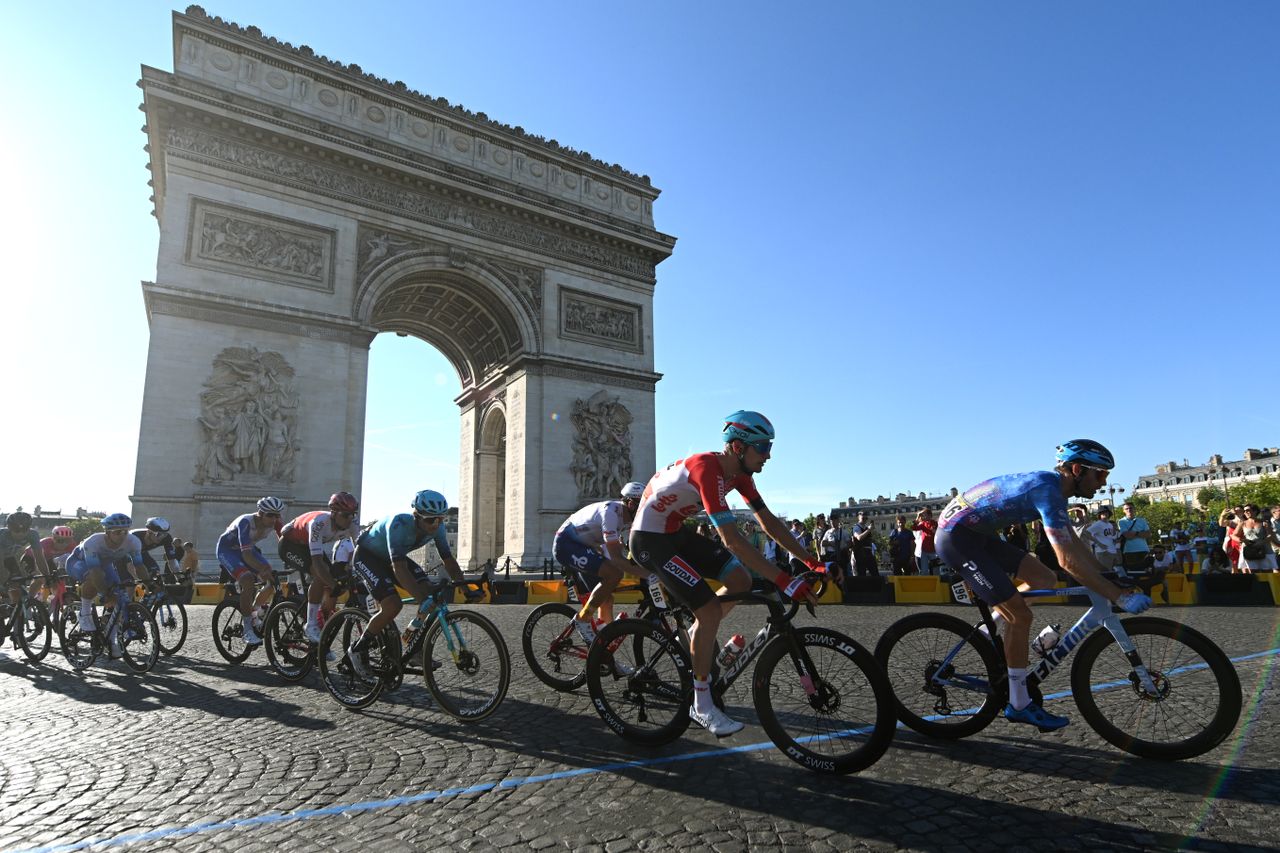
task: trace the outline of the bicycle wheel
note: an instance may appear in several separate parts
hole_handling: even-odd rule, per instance
[[[313,646],[305,637],[305,615],[300,604],[291,600],[285,600],[273,606],[268,612],[264,622],[263,645],[269,663],[275,672],[288,681],[299,681],[311,671],[314,662]]]
[[[158,628],[160,650],[163,655],[170,656],[177,653],[185,643],[188,630],[187,614],[182,603],[171,599],[166,596],[152,604],[151,611]]]
[[[69,665],[76,671],[82,671],[91,666],[102,649],[101,644],[96,632],[81,632],[79,625],[79,615],[76,607],[64,606],[61,610],[61,626],[59,630],[62,652]]]
[[[530,668],[538,679],[551,688],[563,692],[571,692],[582,686],[586,679],[585,662],[589,648],[571,622],[577,613],[570,605],[561,603],[547,603],[534,608],[524,624],[522,635],[522,649]]]
[[[229,663],[238,664],[246,660],[254,648],[245,644],[243,638],[243,620],[237,603],[232,601],[223,601],[216,606],[213,614],[212,625],[214,643],[221,656]]]
[[[1206,636],[1184,625],[1157,617],[1138,617],[1121,621],[1155,687],[1155,694],[1144,688],[1130,661],[1108,630],[1097,631],[1078,648],[1071,672],[1072,693],[1085,721],[1108,742],[1137,756],[1160,760],[1179,760],[1198,756],[1221,744],[1233,732],[1241,712],[1242,698],[1239,678],[1229,658]]]
[[[382,644],[374,642],[379,648],[370,650],[367,677],[359,675],[347,655],[346,650],[354,640],[362,636],[371,617],[363,611],[348,608],[339,611],[325,624],[315,655],[322,680],[333,698],[346,708],[356,710],[366,707],[377,699],[383,688],[383,681],[374,668],[380,658]],[[332,649],[334,661],[327,660]]]
[[[132,601],[126,607],[124,624],[120,640],[123,660],[129,668],[137,672],[147,672],[153,668],[160,654],[159,631],[150,610],[141,604]]]
[[[689,709],[692,699],[692,668],[689,656],[678,640],[653,623],[635,619],[617,620],[603,628],[592,645],[587,660],[587,684],[594,708],[611,729],[630,742],[652,746],[666,744],[678,738],[690,725]]]
[[[30,599],[16,609],[13,616],[15,623],[12,632],[15,643],[32,663],[40,663],[48,653],[52,643],[52,629],[47,609],[43,603],[36,599]]]
[[[984,729],[1001,710],[1007,699],[1007,678],[1003,678],[995,648],[972,625],[954,616],[938,613],[912,614],[892,624],[883,634],[876,646],[875,657],[885,672],[892,690],[898,719],[917,732],[933,737],[955,739],[970,736]],[[943,662],[954,650],[956,654],[944,666]]]
[[[770,738],[787,757],[812,770],[843,775],[873,765],[889,748],[896,726],[892,692],[882,670],[872,654],[851,638],[829,629],[807,628],[795,632],[802,651],[798,658],[784,637],[773,640],[763,651],[753,674],[753,698],[761,724]]]
[[[425,683],[434,698],[446,712],[466,722],[474,722],[486,718],[497,709],[505,697],[510,682],[510,655],[498,628],[485,617],[472,611],[456,611],[446,614],[447,627],[438,618],[432,622],[423,640],[422,661]],[[432,661],[439,661],[442,665],[436,668]]]

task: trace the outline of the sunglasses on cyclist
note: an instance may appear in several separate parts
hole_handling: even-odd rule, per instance
[[[754,449],[761,455],[767,455],[770,453],[773,443],[772,441],[760,441],[758,442],[744,442],[750,447]]]
[[[418,520],[428,524],[438,523],[442,522],[444,517],[436,515],[432,516],[421,515],[417,515]]]

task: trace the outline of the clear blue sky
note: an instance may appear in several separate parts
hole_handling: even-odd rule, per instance
[[[806,3],[783,15],[777,3],[257,3],[229,0],[205,4],[207,11],[515,125],[648,175],[663,192],[654,209],[657,228],[680,238],[673,257],[659,266],[655,311],[659,464],[717,445],[719,419],[737,407],[766,411],[780,434],[759,486],[776,512],[802,515],[856,496],[962,488],[997,473],[1046,467],[1059,440],[1090,435],[1110,445],[1121,461],[1113,482],[1127,486],[1158,463],[1280,443],[1280,403],[1275,384],[1276,283],[1280,272],[1280,52],[1280,5],[1268,2]],[[171,22],[166,3],[8,3],[0,43],[4,209],[6,424],[1,506],[124,508],[133,480],[148,331],[138,282],[155,278],[157,231],[149,206],[138,80],[140,63],[172,71]],[[364,501],[370,514],[385,512],[425,485],[457,497],[458,377],[428,344],[380,336],[372,349]],[[409,374],[431,377],[421,401],[406,406],[390,389]]]

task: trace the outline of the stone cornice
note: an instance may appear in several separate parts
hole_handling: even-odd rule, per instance
[[[672,254],[675,238],[638,223],[518,184],[397,144],[257,100],[217,88],[206,83],[144,66],[139,85],[149,95],[163,93],[175,107],[183,101],[188,109],[208,109],[276,129],[280,137],[288,139],[305,136],[338,149],[385,162],[392,171],[403,167],[416,179],[423,175],[441,183],[433,188],[443,192],[463,191],[503,199],[513,206],[544,211],[550,221],[560,222],[567,217],[578,221],[592,232],[642,246],[652,255],[655,264]],[[153,156],[163,149],[163,133],[148,126],[149,148]]]
[[[185,29],[206,38],[233,42],[236,52],[252,51],[264,62],[304,66],[310,74],[329,77],[333,85],[365,92],[375,89],[385,98],[400,105],[413,105],[434,119],[465,123],[471,129],[480,128],[504,138],[504,142],[520,141],[553,153],[578,168],[588,163],[616,180],[625,180],[655,197],[659,191],[652,189],[648,175],[637,175],[616,164],[610,164],[593,157],[587,152],[576,150],[528,132],[490,119],[486,114],[472,112],[443,98],[432,98],[408,87],[401,81],[392,82],[365,72],[359,65],[342,63],[317,54],[308,46],[297,47],[264,34],[255,26],[243,27],[216,16],[210,16],[199,5],[190,5],[185,14],[174,12],[175,48],[175,67],[178,63],[179,35]]]
[[[256,300],[226,297],[143,281],[142,285],[149,320],[156,314],[196,319],[232,326],[248,327],[281,334],[346,343],[368,348],[377,331],[337,316],[299,309],[295,307]]]
[[[643,370],[635,370],[562,356],[544,356],[538,357],[526,356],[512,361],[512,368],[534,375],[554,376],[592,383],[643,390],[652,392],[664,374]]]
[[[343,156],[325,157],[315,150],[301,153],[286,144],[274,148],[268,140],[250,142],[235,132],[238,126],[216,132],[178,124],[168,127],[163,140],[166,154],[329,197],[460,233],[492,240],[651,283],[655,281],[655,265],[659,253],[623,241],[603,238],[588,229],[570,228],[543,217],[521,216],[504,205],[455,191],[433,191],[429,183],[393,173],[358,168],[362,163]]]

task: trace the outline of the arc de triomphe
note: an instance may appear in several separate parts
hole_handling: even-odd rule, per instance
[[[150,338],[133,507],[135,516],[164,514],[210,558],[216,536],[263,493],[284,497],[293,513],[321,507],[331,491],[360,489],[369,344],[380,331],[416,336],[436,346],[456,368],[462,382],[460,484],[435,484],[459,504],[459,560],[466,566],[505,557],[524,564],[545,557],[557,523],[582,503],[612,495],[624,480],[646,478],[655,468],[652,300],[656,265],[671,254],[675,240],[653,229],[654,190],[648,179],[431,97],[217,18],[194,6],[174,15],[174,73],[143,66],[142,79],[153,199],[160,232],[156,282],[143,282]]]

